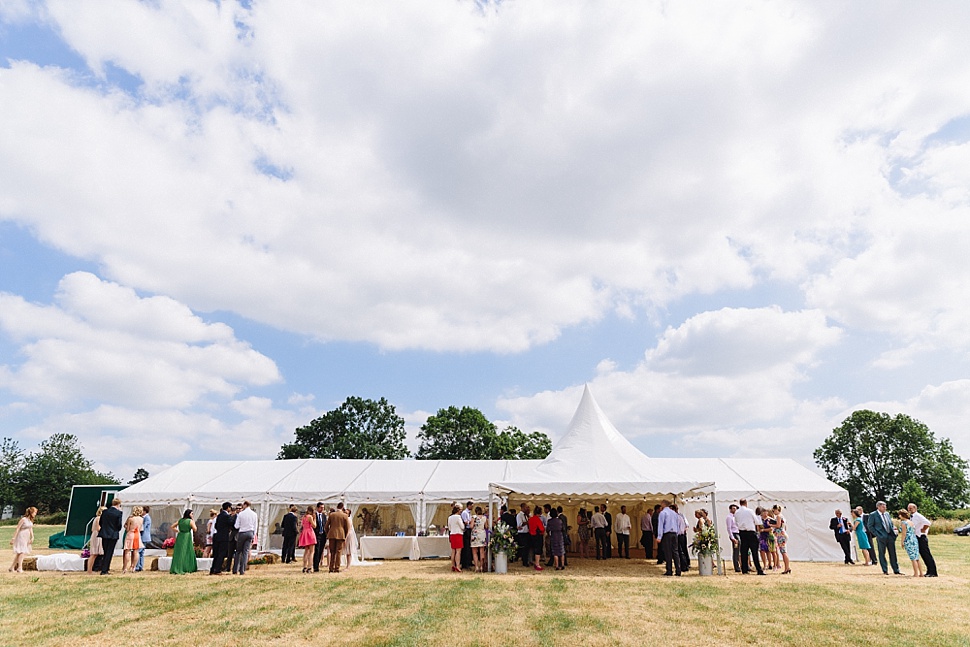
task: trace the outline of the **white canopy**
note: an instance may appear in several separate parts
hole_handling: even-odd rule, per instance
[[[648,458],[627,440],[612,424],[596,402],[587,384],[577,410],[565,434],[556,444],[549,456],[522,480],[493,483],[491,489],[493,493],[504,495],[595,497],[607,496],[614,500],[626,497],[642,499],[644,495],[694,495],[709,490],[712,483],[711,478],[686,478],[661,460]]]
[[[603,413],[587,387],[567,431],[545,460],[445,461],[320,459],[249,461],[185,461],[128,488],[121,495],[126,505],[185,506],[196,509],[249,499],[260,515],[263,536],[286,505],[343,501],[351,507],[374,504],[406,504],[411,508],[415,529],[426,529],[438,504],[469,500],[483,502],[492,494],[545,497],[550,503],[567,499],[620,501],[677,496],[685,500],[688,520],[694,508],[711,506],[708,494],[716,484],[716,512],[722,537],[728,503],[746,497],[752,506],[783,504],[790,534],[789,553],[794,559],[835,560],[842,554],[827,527],[834,508],[849,509],[847,491],[790,459],[695,459],[648,458],[621,435]],[[730,542],[724,539],[723,544],[729,554]]]

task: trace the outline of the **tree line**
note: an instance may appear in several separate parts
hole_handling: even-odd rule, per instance
[[[119,484],[118,479],[113,474],[100,472],[95,469],[91,460],[85,457],[79,440],[71,434],[57,433],[42,442],[35,452],[25,452],[16,440],[5,438],[0,443],[0,511],[11,505],[17,514],[29,506],[36,506],[41,514],[47,514],[67,511],[73,485],[96,484]]]
[[[405,421],[385,398],[374,400],[351,396],[337,408],[296,429],[294,442],[282,445],[277,459],[324,458],[365,459],[404,459],[412,456],[405,444]],[[540,432],[526,433],[511,425],[501,430],[476,408],[451,406],[439,410],[422,425],[418,437],[420,444],[413,458],[430,460],[441,459],[467,460],[484,459],[543,459],[551,452],[552,444],[548,436]]]

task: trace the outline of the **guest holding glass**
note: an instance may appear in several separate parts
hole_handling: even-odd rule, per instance
[[[142,523],[142,508],[139,506],[135,506],[127,520],[124,527],[125,533],[123,549],[123,567],[122,574],[129,572],[134,572],[137,561],[137,555],[142,545],[141,537]]]
[[[317,544],[317,534],[316,530],[317,526],[316,514],[313,506],[308,506],[302,519],[302,528],[298,540],[298,545],[303,551],[303,573],[309,573],[313,571],[313,562]]]

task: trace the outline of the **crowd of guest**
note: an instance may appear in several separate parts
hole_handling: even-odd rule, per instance
[[[747,499],[740,499],[738,504],[730,504],[726,522],[726,529],[732,545],[732,560],[735,572],[747,574],[753,570],[758,575],[767,575],[766,571],[774,571],[783,574],[791,574],[790,562],[787,552],[788,535],[786,522],[780,506],[748,508]]]
[[[512,530],[522,566],[539,571],[549,566],[558,571],[568,567],[567,553],[572,549],[571,530],[576,530],[578,557],[605,561],[614,558],[613,535],[616,540],[616,557],[630,559],[631,518],[624,504],[614,516],[606,503],[580,508],[571,526],[561,506],[522,504],[518,507],[501,505],[499,521]],[[929,546],[928,531],[932,523],[911,503],[891,516],[882,500],[867,514],[860,505],[847,516],[837,509],[829,527],[842,550],[845,564],[880,565],[884,574],[901,574],[896,548],[897,537],[916,577],[937,577],[936,564]],[[300,512],[292,505],[279,526],[283,537],[282,560],[285,565],[296,561],[296,548],[302,549],[302,573],[316,573],[325,558],[330,572],[340,572],[345,557],[347,569],[352,563],[356,539],[349,512],[342,502],[331,508],[320,502]],[[725,522],[726,538],[731,541],[734,572],[764,575],[769,571],[790,575],[787,524],[780,505],[751,509],[743,498],[730,506]],[[115,498],[109,507],[99,507],[92,522],[92,534],[86,572],[108,575],[117,543],[122,543],[122,574],[144,570],[144,549],[151,544],[153,527],[149,506],[134,506],[122,522],[121,500]],[[226,501],[220,510],[210,510],[203,532],[201,554],[212,559],[210,575],[245,574],[259,520],[249,501],[234,505]],[[664,576],[678,576],[692,568],[687,538],[688,522],[676,503],[664,500],[639,516],[640,542],[645,558],[665,567]],[[453,572],[487,570],[489,536],[493,528],[484,509],[470,501],[463,506],[454,504],[447,522]],[[175,533],[170,573],[179,574],[197,571],[196,536],[199,531],[192,510],[186,510],[181,519],[167,530]],[[11,538],[15,558],[8,571],[22,572],[23,557],[31,552],[36,508],[28,508]],[[693,512],[695,537],[714,527],[706,509]]]
[[[916,504],[909,503],[906,508],[896,511],[894,521],[884,501],[878,501],[875,510],[866,513],[860,505],[850,511],[851,518],[847,517],[838,508],[830,522],[830,527],[844,554],[844,564],[851,565],[856,563],[852,556],[852,542],[856,547],[856,557],[866,566],[879,564],[884,575],[888,575],[891,567],[893,574],[901,575],[896,548],[897,537],[911,564],[914,577],[937,577],[937,566],[929,546],[928,532],[932,522],[919,512]],[[878,563],[876,555],[878,547]]]

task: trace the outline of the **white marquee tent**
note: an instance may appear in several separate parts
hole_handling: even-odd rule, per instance
[[[289,504],[344,501],[352,512],[363,506],[402,505],[410,509],[410,533],[427,529],[439,505],[468,500],[485,503],[492,494],[518,501],[537,499],[571,508],[610,500],[611,505],[626,502],[634,513],[665,496],[684,499],[689,520],[695,507],[709,507],[713,490],[721,532],[728,503],[744,496],[753,505],[779,503],[784,506],[790,534],[789,553],[794,560],[841,560],[841,551],[827,529],[834,507],[848,508],[847,492],[790,459],[678,459],[648,458],[625,439],[608,420],[587,388],[568,430],[545,460],[448,461],[315,459],[255,461],[185,461],[128,488],[122,493],[126,510],[135,505],[152,505],[155,522],[166,514],[174,520],[185,507],[193,508],[198,520],[206,517],[205,511],[224,502],[251,501],[260,518],[260,536],[266,538]],[[634,545],[639,535],[639,521],[634,518]],[[726,556],[730,558],[729,542],[723,540]]]

